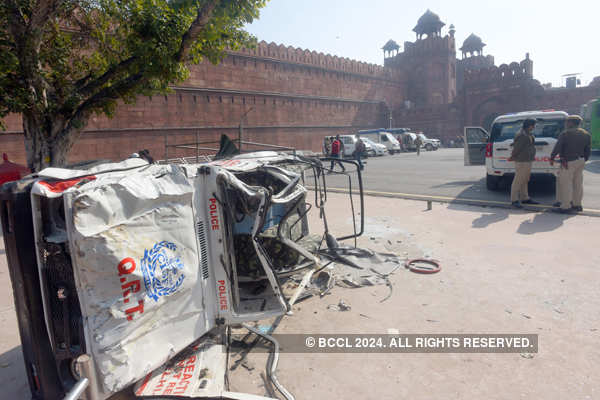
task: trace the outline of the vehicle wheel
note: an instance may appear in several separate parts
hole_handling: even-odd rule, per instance
[[[486,177],[486,186],[488,190],[494,191],[498,190],[501,177],[487,174]]]
[[[427,151],[431,151],[433,150],[433,146],[431,144],[427,144],[425,147]]]
[[[434,147],[434,151],[437,151],[439,148],[440,147]]]

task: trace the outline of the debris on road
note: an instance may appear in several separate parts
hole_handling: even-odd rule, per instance
[[[257,337],[246,347],[230,370],[240,365],[249,370],[255,369],[244,358],[261,339],[273,343],[266,376],[286,399],[294,398],[276,379],[279,344],[270,336],[281,319],[298,302],[313,296],[324,297],[336,286],[353,287],[385,285],[391,290],[381,303],[392,296],[391,276],[406,260],[397,255],[341,245],[342,241],[360,236],[364,230],[364,208],[361,184],[359,212],[349,195],[354,225],[351,234],[335,238],[327,226],[325,168],[319,159],[274,152],[257,152],[200,164],[152,164],[137,156],[118,163],[92,163],[75,169],[49,168],[3,187],[0,196],[10,212],[2,221],[17,308],[27,310],[24,349],[30,382],[41,380],[47,398],[56,398],[74,388],[85,391],[88,400],[103,400],[134,384],[137,396],[219,397],[250,398],[227,392],[228,342],[222,338],[229,327],[242,325]],[[307,214],[316,209],[324,224],[324,235],[309,232]],[[350,312],[351,305],[342,300],[327,308]],[[311,195],[305,187],[305,171],[311,171]],[[43,305],[43,309],[22,308],[31,300]],[[249,322],[275,319],[274,323],[250,327]],[[39,281],[26,283],[26,277],[37,276]],[[53,354],[54,360],[39,354]],[[42,289],[30,290],[31,283]]]
[[[439,272],[441,268],[439,261],[428,259],[413,259],[405,263],[405,267],[411,271],[416,273],[427,274],[431,274]]]
[[[351,306],[349,305],[342,299],[343,300],[340,300],[338,304],[331,304],[327,306],[327,309],[334,311],[349,311],[351,310]]]

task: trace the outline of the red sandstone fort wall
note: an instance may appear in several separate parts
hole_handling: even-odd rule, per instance
[[[377,127],[382,119],[381,100],[393,106],[403,100],[403,91],[397,73],[379,66],[309,51],[260,42],[256,49],[232,52],[218,66],[205,62],[190,67],[191,73],[188,80],[174,89],[174,93],[164,96],[140,97],[135,105],[120,105],[113,118],[93,117],[69,157],[70,161],[99,158],[119,159],[145,147],[158,158],[164,157],[164,136],[169,135],[169,143],[195,142],[197,137],[201,140],[217,140],[223,132],[237,137],[237,128],[244,114],[245,139],[319,151],[323,136],[339,133],[352,133],[361,129]],[[19,116],[11,115],[5,119],[9,132],[0,135],[0,146],[16,162],[25,163],[21,123]],[[195,151],[178,149],[171,151],[170,156],[194,155]]]

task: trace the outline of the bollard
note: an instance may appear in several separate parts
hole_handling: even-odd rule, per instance
[[[427,202],[427,209],[428,211],[432,210],[432,202],[433,201],[429,200]]]

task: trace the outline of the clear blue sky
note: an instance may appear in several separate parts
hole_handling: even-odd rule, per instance
[[[258,39],[322,52],[377,64],[383,64],[382,47],[388,39],[393,39],[402,46],[405,41],[415,41],[415,35],[412,31],[418,19],[428,8],[439,15],[446,24],[442,31],[446,35],[449,24],[455,24],[458,49],[470,32],[479,35],[487,45],[484,49],[484,54],[493,54],[497,65],[522,60],[528,51],[534,63],[534,77],[542,83],[552,82],[555,87],[561,85],[561,75],[581,72],[582,83],[587,85],[594,76],[600,75],[600,0],[572,0],[568,1],[546,0],[485,0],[477,1],[457,0],[451,1],[433,0],[421,2],[394,0],[271,0],[262,11],[260,19],[247,27]]]

